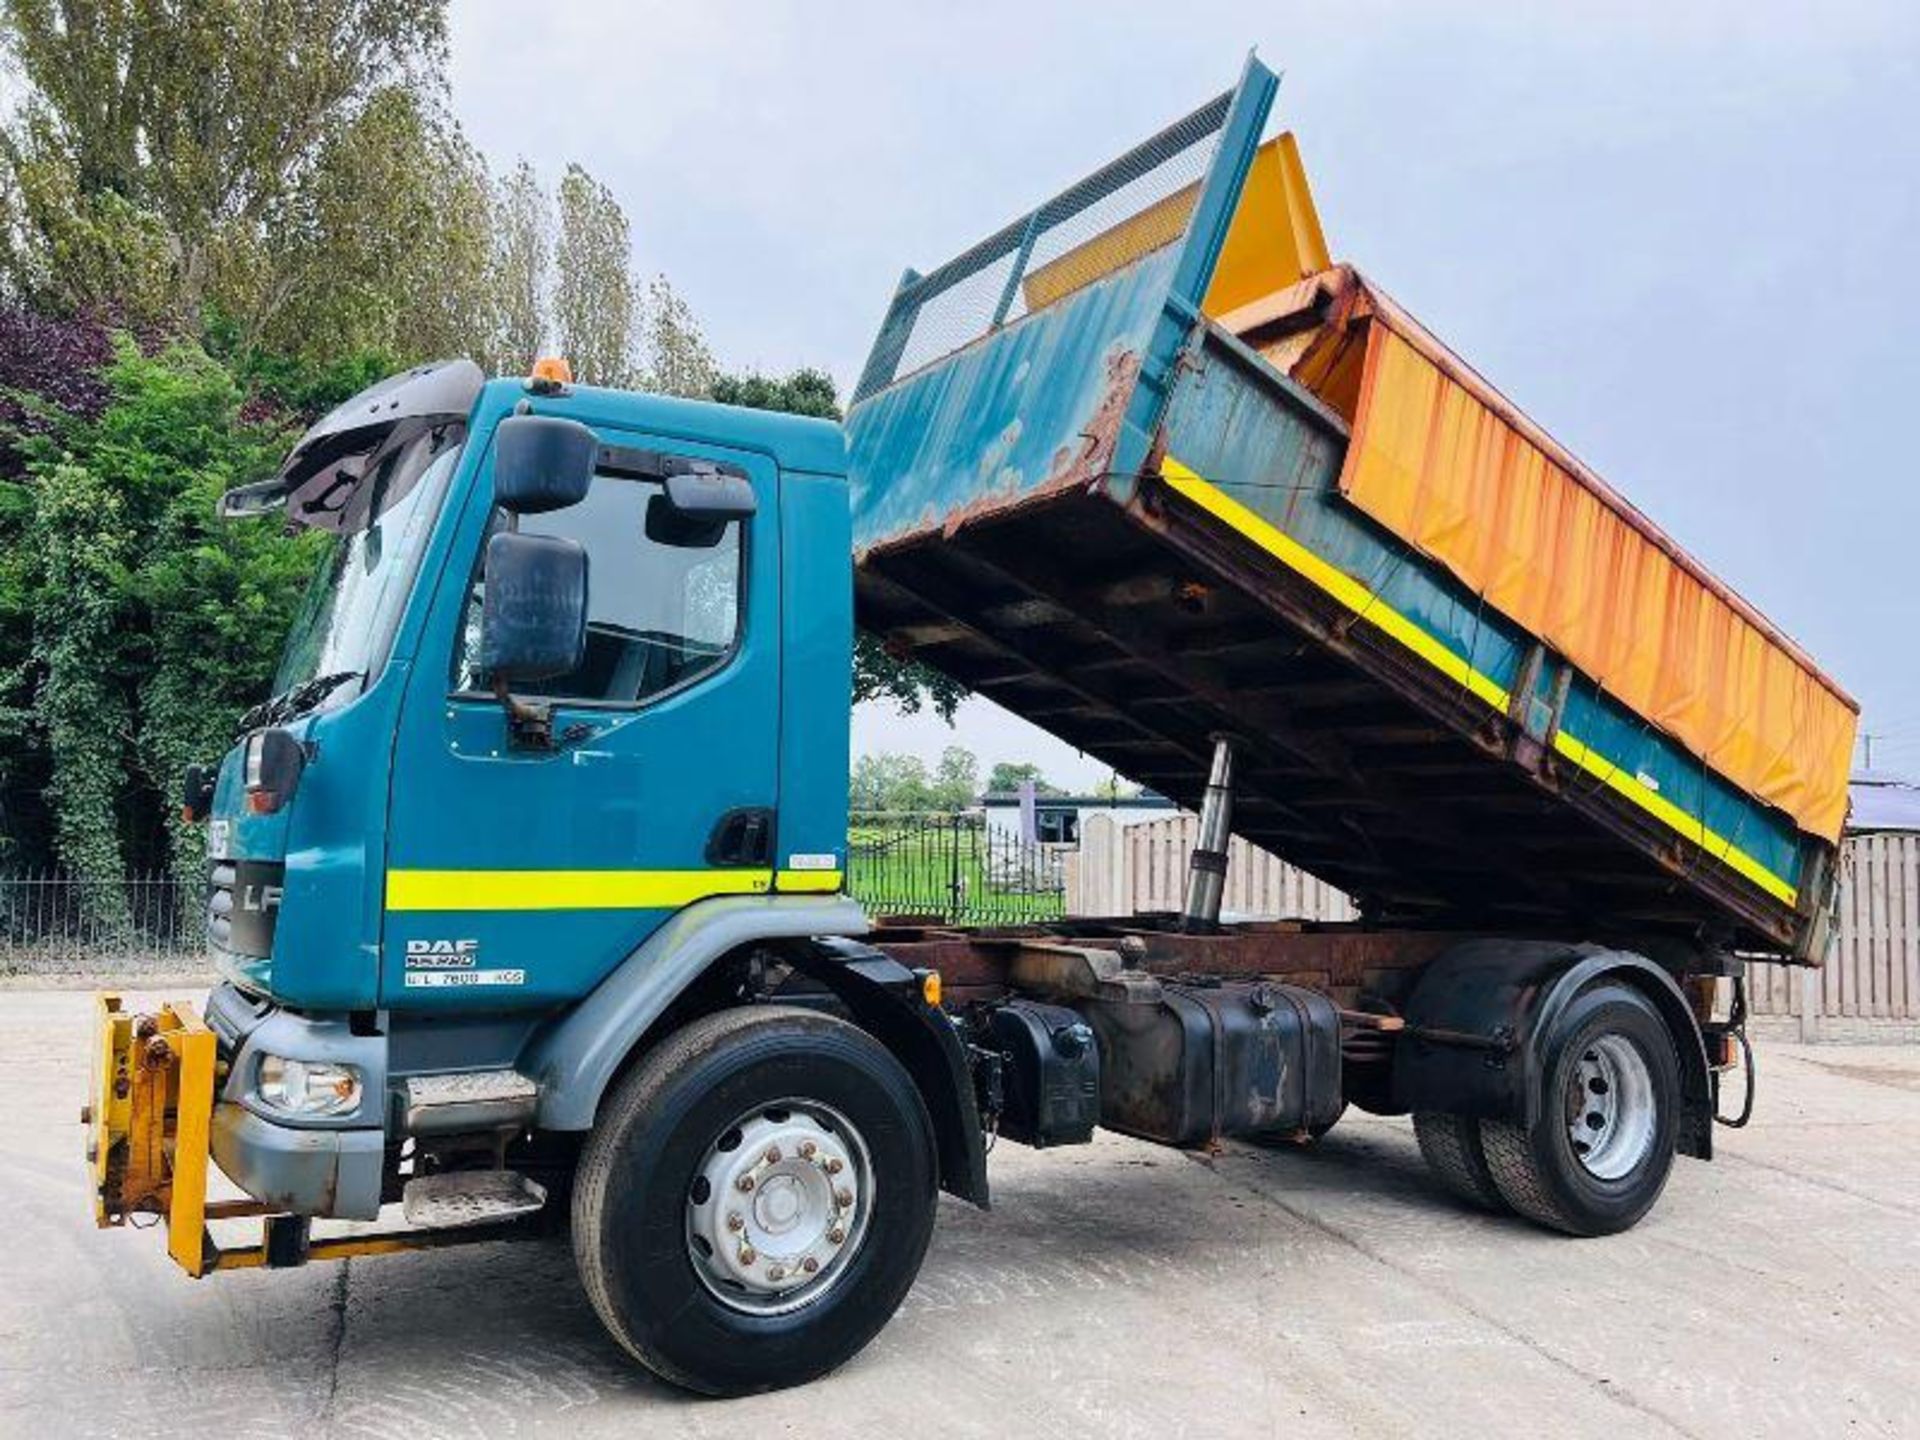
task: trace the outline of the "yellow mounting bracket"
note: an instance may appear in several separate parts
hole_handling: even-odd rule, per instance
[[[118,995],[96,995],[94,1064],[90,1100],[81,1117],[87,1128],[87,1157],[92,1176],[96,1224],[102,1227],[139,1223],[140,1217],[166,1221],[169,1255],[195,1278],[210,1270],[214,1254],[207,1235],[207,1188],[217,1060],[215,1038],[192,1005],[180,1001],[162,1005],[155,1014],[135,1016],[124,1010]]]

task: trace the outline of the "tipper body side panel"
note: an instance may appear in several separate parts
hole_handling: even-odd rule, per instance
[[[1075,253],[1103,252],[1114,268],[1064,289],[1050,273],[1041,308],[989,324],[940,356],[917,318],[913,368],[877,350],[849,421],[859,620],[871,631],[1187,807],[1200,801],[1215,734],[1242,742],[1236,831],[1354,894],[1375,923],[1635,940],[1653,936],[1818,961],[1832,881],[1829,777],[1818,755],[1791,786],[1739,782],[1498,605],[1420,534],[1405,539],[1343,492],[1366,334],[1337,286],[1306,276],[1267,306],[1240,307],[1248,342],[1203,312],[1226,228],[1204,221],[1223,206],[1235,229],[1272,218],[1236,213],[1258,132],[1222,128],[1186,227],[1153,249],[1081,240]],[[1769,659],[1827,702],[1826,731],[1850,731],[1852,703],[1760,618],[1632,511],[1671,556],[1676,585],[1716,597]],[[963,257],[934,273],[948,291],[910,275],[889,324],[934,311],[967,279]],[[1662,652],[1666,694],[1713,676],[1683,645]],[[1137,196],[1155,223],[1104,216],[1115,235],[1167,232],[1152,192]],[[1029,217],[1026,228],[1072,225],[1071,191]],[[1115,164],[1153,175],[1154,154],[1136,152]],[[996,272],[1004,293],[1022,294],[1018,270]]]

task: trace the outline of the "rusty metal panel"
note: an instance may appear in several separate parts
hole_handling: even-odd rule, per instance
[[[856,408],[849,420],[851,494],[856,552],[913,537],[951,533],[973,515],[1003,509],[1046,493],[1085,484],[1110,470],[1123,417],[1173,271],[1176,251],[1166,248],[893,386]]]
[[[1006,508],[1104,476],[1125,487],[1141,467],[1179,355],[1227,243],[1279,79],[1250,58],[1238,84],[924,276],[910,270],[896,292],[863,373],[847,423],[856,553],[929,532],[949,533],[973,514]],[[1147,216],[1156,217],[1139,243],[1104,244]],[[1040,297],[1025,282],[1048,277]]]

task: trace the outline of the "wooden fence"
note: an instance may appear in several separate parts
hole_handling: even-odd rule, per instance
[[[1761,964],[1749,968],[1749,1000],[1755,1015],[1793,1018],[1804,1038],[1920,1038],[1920,835],[1891,833],[1852,836],[1843,844],[1837,937],[1823,967],[1813,970]]]
[[[1839,921],[1834,945],[1821,969],[1759,964],[1749,967],[1749,1002],[1753,1015],[1768,1020],[1768,1029],[1805,1038],[1920,1039],[1920,834],[1875,834],[1850,837],[1843,846]],[[1183,902],[1188,858],[1196,838],[1197,820],[1187,815],[1126,826],[1096,814],[1084,822],[1079,853],[1070,856],[1065,875],[1067,913],[1093,916],[1177,910]],[[1224,911],[1243,916],[1333,920],[1354,919],[1355,911],[1345,894],[1237,838],[1230,851]]]
[[[1083,821],[1079,851],[1070,857],[1066,875],[1066,913],[1091,916],[1179,910],[1183,904],[1189,858],[1197,838],[1198,819],[1190,814],[1128,825],[1096,813]],[[1230,915],[1325,920],[1355,919],[1353,904],[1344,893],[1236,837],[1230,845],[1223,911]]]

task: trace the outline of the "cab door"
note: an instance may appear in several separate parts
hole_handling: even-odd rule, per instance
[[[483,542],[508,519],[492,506],[491,446],[462,517],[410,681],[394,757],[382,951],[382,1004],[399,1009],[545,1006],[584,995],[673,912],[706,896],[770,890],[779,722],[779,529],[777,470],[762,454],[599,426],[600,466],[581,504],[512,521],[522,532],[571,538],[588,551],[588,638],[584,663],[570,674],[515,690],[517,698],[551,706],[551,748],[516,743],[500,700],[483,689],[477,671]],[[691,461],[745,475],[754,487],[757,513],[701,535],[663,515],[664,474]]]

